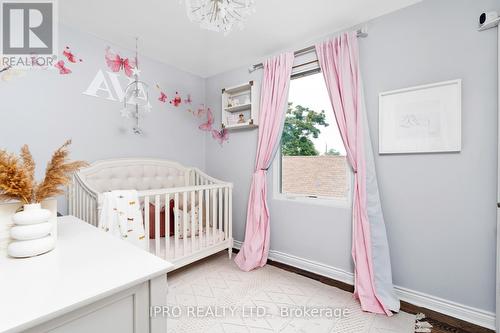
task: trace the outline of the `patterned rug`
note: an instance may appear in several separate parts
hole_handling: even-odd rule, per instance
[[[205,260],[186,269],[168,275],[169,286],[168,301],[168,333],[198,332],[209,333],[268,333],[272,332],[331,333],[414,333],[415,316],[402,312],[391,317],[362,312],[357,301],[353,299],[352,294],[296,274],[268,265],[263,268],[250,272],[242,272],[225,253]]]

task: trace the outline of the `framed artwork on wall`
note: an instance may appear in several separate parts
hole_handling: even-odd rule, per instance
[[[427,153],[448,152],[459,152],[461,148],[461,79],[453,80],[379,93],[379,154],[385,154]]]

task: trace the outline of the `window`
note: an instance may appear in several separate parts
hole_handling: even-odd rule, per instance
[[[280,150],[275,161],[275,188],[279,189],[279,194],[282,198],[299,199],[327,202],[348,201],[350,174],[346,159],[346,154],[333,112],[322,74],[316,70],[311,74],[291,78],[288,105],[282,137]]]

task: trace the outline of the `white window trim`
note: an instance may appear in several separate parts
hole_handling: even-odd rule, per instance
[[[353,177],[353,173],[349,165],[346,168],[347,175],[346,179],[348,183],[347,186],[347,195],[345,199],[328,197],[315,197],[302,194],[281,193],[281,177],[280,173],[281,169],[281,146],[277,152],[272,165],[273,173],[273,200],[278,200],[313,205],[317,205],[348,209],[352,207],[352,190],[354,178]],[[319,69],[319,63],[309,63],[302,67],[298,66],[292,71],[292,76],[300,76],[300,74],[305,74]]]
[[[313,205],[317,205],[348,209],[352,207],[353,172],[349,166],[346,169],[347,175],[346,179],[348,183],[347,195],[345,199],[326,197],[315,197],[302,194],[281,193],[281,177],[280,173],[281,169],[280,162],[281,164],[281,148],[279,148],[277,152],[272,165],[273,173],[273,200],[278,200]]]

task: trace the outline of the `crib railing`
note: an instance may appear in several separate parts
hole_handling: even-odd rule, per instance
[[[74,174],[72,183],[68,186],[68,190],[67,194],[68,198],[68,213],[97,227],[99,216],[98,194],[87,187],[87,186],[80,178],[77,174]]]
[[[188,181],[187,185],[194,186],[203,185],[207,185],[220,183],[220,181],[214,178],[207,175],[196,168],[191,168],[187,173],[187,177]]]
[[[195,168],[186,169],[185,186],[141,191],[137,192],[143,209],[146,244],[150,252],[175,264],[176,267],[181,267],[213,253],[227,249],[231,258],[232,241],[232,184],[223,182],[209,176]],[[93,225],[98,226],[102,202],[100,193],[93,190],[75,173],[72,184],[68,188],[69,213]],[[169,207],[173,199],[173,212]],[[173,227],[170,222],[173,213]],[[164,218],[160,217],[164,209]],[[149,216],[152,208],[153,214]],[[154,208],[149,206],[154,203]],[[154,236],[150,231],[154,230]]]
[[[81,219],[97,227],[100,213],[99,193],[96,192],[88,187],[76,173],[73,176],[72,182],[68,187],[68,191],[67,195],[68,199],[68,206],[69,214]],[[222,182],[207,175],[196,168],[191,168],[186,171],[186,178],[185,186],[193,186],[219,184]]]
[[[139,191],[139,199],[144,202],[144,221],[148,250],[158,256],[173,262],[179,259],[185,260],[188,256],[192,257],[208,248],[219,246],[232,242],[231,218],[232,214],[232,184],[222,183],[157,190]],[[150,217],[150,203],[154,203],[154,221]],[[154,223],[154,238],[150,233],[151,223]],[[164,219],[160,218],[162,207],[164,207]],[[170,222],[172,212],[173,214],[173,229]],[[170,209],[171,200],[173,200],[173,213]],[[166,230],[162,238],[161,229]],[[164,223],[163,228],[160,223]]]

